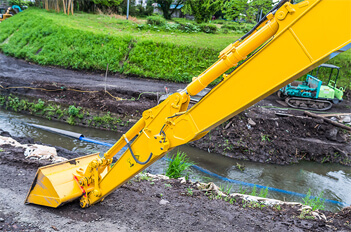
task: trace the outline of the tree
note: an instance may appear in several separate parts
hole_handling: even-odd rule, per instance
[[[224,3],[222,10],[224,13],[226,18],[231,20],[235,20],[240,14],[242,14],[246,15],[246,21],[251,22],[255,21],[255,16],[260,13],[261,9],[264,15],[270,11],[273,5],[273,1],[271,0],[249,0],[251,1],[245,0],[229,0]]]
[[[121,5],[120,4],[124,1],[122,0],[92,0],[94,3],[95,4],[108,7],[115,6]]]
[[[255,20],[256,15],[260,13],[261,9],[263,13],[263,16],[269,12],[272,8],[273,4],[272,0],[251,0],[253,1],[249,2],[248,8],[246,12],[247,18],[247,20],[251,22]]]
[[[222,7],[222,11],[224,14],[226,19],[230,20],[234,20],[241,14],[245,14],[245,12],[248,7],[248,1],[246,0],[229,0],[225,2]]]
[[[211,20],[212,16],[218,11],[221,9],[222,4],[222,0],[187,0],[186,4],[182,11],[185,13],[194,15],[195,19],[197,23],[207,22]]]
[[[185,0],[175,0],[177,1],[169,0],[155,0],[155,2],[159,4],[161,9],[163,13],[163,17],[166,19],[170,20],[172,15],[179,6],[183,4]],[[175,7],[171,9],[170,10],[171,5],[175,5]],[[172,4],[173,3],[175,4]]]

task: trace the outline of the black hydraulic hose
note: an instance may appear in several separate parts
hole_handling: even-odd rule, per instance
[[[268,14],[272,13],[274,14],[276,10],[280,8],[281,6],[287,2],[291,1],[289,0],[281,0],[276,6],[257,23],[254,28],[253,28],[247,33],[239,39],[236,41],[241,41],[248,37],[251,34],[266,20]],[[234,72],[238,67],[255,54],[263,48],[265,46],[263,46],[260,48],[251,55],[245,61],[239,65],[233,70],[229,73],[226,74],[228,75]]]
[[[266,20],[267,16],[269,14],[273,12],[274,15],[275,13],[275,11],[281,7],[281,6],[287,2],[291,1],[289,0],[281,0],[278,4],[269,11],[268,14],[266,14],[265,17],[262,18],[251,30],[239,39],[239,41],[241,41],[248,37],[251,34]]]
[[[147,164],[149,162],[153,155],[153,153],[150,153],[150,155],[146,161],[144,162],[139,161],[138,159],[134,154],[131,147],[129,142],[127,138],[125,137],[126,142],[131,154],[133,158],[138,164],[143,165]]]

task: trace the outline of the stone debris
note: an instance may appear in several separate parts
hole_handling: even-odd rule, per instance
[[[256,202],[269,206],[281,205],[286,204],[284,205],[298,206],[300,207],[299,211],[307,210],[311,211],[312,216],[314,216],[316,220],[317,219],[324,220],[326,221],[326,216],[322,213],[317,210],[318,211],[312,211],[312,209],[310,206],[304,205],[298,202],[287,202],[275,199],[265,198],[257,196],[254,196],[237,193],[233,193],[228,195],[232,197],[236,197],[237,196],[247,201],[252,202]],[[228,196],[224,193],[212,182],[209,183],[196,183],[197,188],[202,191],[207,192],[212,191],[216,194],[222,197]]]
[[[256,124],[250,117],[248,121],[248,122],[251,126],[255,126]]]
[[[137,174],[140,175],[145,175],[149,177],[153,180],[167,180],[170,178],[164,175],[158,174],[156,174],[156,175],[148,173],[144,173],[146,174]]]
[[[169,203],[169,201],[167,200],[161,199],[159,203],[161,205],[165,205]]]
[[[208,182],[210,183],[197,183],[197,188],[202,191],[207,192],[211,191],[216,193],[216,194],[221,196],[225,196],[227,195],[223,193],[223,192],[219,190],[219,187],[212,182]]]
[[[342,116],[338,117],[340,118],[339,122],[342,123],[350,123],[351,121],[351,116],[347,115],[346,116]]]
[[[57,154],[56,148],[42,145],[34,144],[21,144],[12,138],[8,137],[0,136],[0,145],[5,145],[7,144],[16,147],[20,147],[24,149],[25,149],[24,156],[28,159],[48,160],[53,163],[62,162],[67,160],[66,158],[60,157]]]

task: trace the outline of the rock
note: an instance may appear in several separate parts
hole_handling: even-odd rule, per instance
[[[162,199],[161,199],[159,203],[161,205],[165,205],[169,203],[169,201]]]
[[[333,121],[337,121],[337,119],[338,118],[334,117],[329,118]]]
[[[336,128],[335,128],[328,130],[326,133],[326,138],[333,141],[337,141],[337,139],[338,129]]]
[[[250,117],[248,121],[248,122],[251,126],[255,126],[256,124]]]
[[[341,122],[346,123],[350,123],[351,121],[351,116],[344,116],[341,121]]]

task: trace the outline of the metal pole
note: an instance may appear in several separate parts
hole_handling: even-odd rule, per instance
[[[127,13],[126,18],[128,21],[129,15],[129,6],[130,0],[127,0]]]

